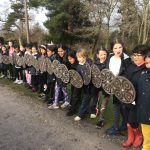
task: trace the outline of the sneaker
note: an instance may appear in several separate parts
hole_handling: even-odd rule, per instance
[[[69,102],[65,102],[61,105],[61,109],[62,107],[63,109],[68,107],[69,106]]]
[[[92,119],[96,118],[96,114],[91,114],[90,117]]]
[[[74,119],[74,121],[80,121],[82,119],[78,116],[77,115]]]
[[[19,84],[23,84],[23,80],[20,80],[16,83]]]
[[[16,83],[16,85],[19,81],[17,78],[13,83]]]
[[[104,125],[104,120],[99,120],[96,125],[96,128],[101,129]]]
[[[0,78],[4,78],[4,75],[1,75]]]
[[[59,106],[55,104],[51,104],[53,105],[48,106],[48,109],[58,109],[59,107]]]
[[[118,128],[117,128],[113,125],[111,128],[107,129],[106,130],[106,134],[111,135],[118,135],[120,132]]]

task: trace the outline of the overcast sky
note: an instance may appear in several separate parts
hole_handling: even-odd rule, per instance
[[[29,15],[32,21],[31,21],[32,23],[30,24],[33,24],[33,21],[35,23],[39,22],[42,27],[44,28],[43,23],[46,19],[47,19],[45,15],[46,11],[46,10],[41,8],[37,10],[38,9],[36,9],[29,11]],[[10,3],[9,0],[0,0],[0,18],[5,18],[5,17],[7,13],[5,12],[9,12],[11,11],[10,7]],[[2,22],[0,22],[0,27],[2,27]]]

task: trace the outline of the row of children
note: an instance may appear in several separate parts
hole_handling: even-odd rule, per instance
[[[52,63],[55,59],[67,66],[69,70],[72,69],[76,70],[80,75],[83,70],[85,63],[96,64],[100,70],[106,68],[110,70],[116,76],[120,75],[124,76],[131,81],[134,86],[136,90],[136,96],[135,101],[131,104],[125,104],[121,102],[113,95],[113,108],[114,118],[112,127],[106,130],[106,133],[110,135],[115,135],[119,134],[121,130],[127,128],[127,134],[128,138],[122,144],[123,147],[127,147],[132,146],[136,148],[141,146],[143,140],[144,138],[143,146],[143,150],[150,150],[150,113],[149,109],[150,103],[150,92],[149,94],[150,80],[149,72],[150,66],[150,47],[146,45],[140,45],[136,46],[132,52],[131,58],[124,52],[126,52],[124,44],[121,39],[115,39],[110,43],[112,53],[108,54],[108,52],[105,48],[101,47],[97,50],[95,58],[93,62],[88,56],[86,50],[82,49],[78,50],[77,52],[72,50],[68,50],[67,47],[61,45],[57,47],[54,45],[50,45],[46,46],[41,44],[39,52],[35,46],[30,47],[29,44],[25,49],[17,47],[14,47],[14,53],[20,56],[27,53],[33,55],[37,59],[40,57],[48,57]],[[64,101],[60,108],[68,108],[67,115],[70,116],[77,114],[77,115],[74,119],[75,121],[79,121],[84,118],[88,111],[90,106],[91,113],[90,118],[97,118],[97,104],[99,99],[99,95],[100,91],[103,95],[103,98],[100,110],[100,116],[96,127],[101,128],[104,124],[104,112],[106,108],[108,102],[109,96],[102,88],[96,88],[91,82],[87,85],[85,85],[81,88],[77,88],[71,85],[71,93],[69,96],[67,88],[67,84],[63,83],[60,78],[56,78],[54,74],[51,75],[46,72],[41,72],[37,71],[33,66],[29,67],[28,65],[25,69],[14,64],[13,66],[9,67],[9,71],[11,67],[15,69],[15,83],[21,84],[23,80],[33,92],[38,91],[43,94],[39,95],[45,99],[49,101],[49,109],[59,109],[59,101],[63,99]],[[122,123],[120,127],[120,116],[122,116]],[[4,54],[2,46],[2,56]],[[1,70],[7,70],[6,68]],[[25,75],[22,73],[25,72]],[[8,53],[10,53],[10,49]]]

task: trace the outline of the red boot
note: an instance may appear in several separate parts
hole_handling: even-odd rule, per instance
[[[122,146],[127,148],[128,147],[132,145],[134,141],[134,134],[133,129],[129,123],[127,123],[127,136],[128,136],[127,140],[122,143]]]
[[[143,139],[143,138],[140,127],[139,127],[135,129],[134,128],[135,139],[133,145],[134,148],[140,147],[142,143]]]

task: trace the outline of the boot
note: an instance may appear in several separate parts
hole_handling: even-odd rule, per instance
[[[133,129],[129,123],[127,123],[127,137],[128,135],[126,142],[125,140],[122,144],[123,147],[128,147],[132,145],[134,141],[134,134]]]
[[[143,139],[143,138],[140,127],[139,127],[135,129],[134,128],[135,139],[133,145],[134,148],[140,147],[142,143]]]

